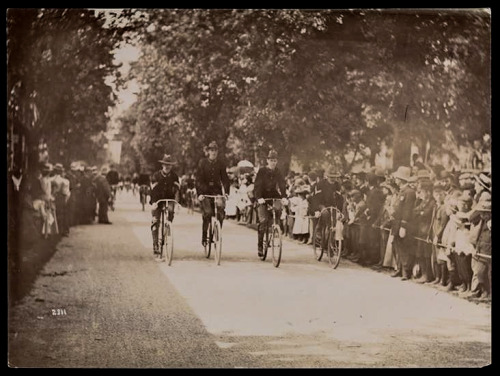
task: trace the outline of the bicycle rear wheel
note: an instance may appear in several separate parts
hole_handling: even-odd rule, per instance
[[[167,264],[170,266],[172,262],[173,256],[173,247],[174,245],[173,240],[174,242],[173,236],[172,225],[170,221],[167,221],[165,225],[165,251]]]
[[[317,224],[315,229],[314,229],[312,242],[313,244],[313,249],[315,257],[317,261],[321,261],[324,251],[323,245],[324,241],[325,231],[324,227],[318,228],[318,224]]]
[[[272,228],[272,236],[271,241],[272,253],[272,257],[273,265],[277,268],[280,264],[282,252],[282,236],[280,227],[277,225],[273,225]]]
[[[259,256],[259,258],[263,261],[265,261],[267,256],[268,249],[269,243],[269,227],[267,227],[264,237],[263,245],[262,256]]]
[[[342,244],[342,240],[335,240],[335,235],[334,231],[331,231],[329,235],[328,248],[328,253],[330,266],[334,269],[338,266],[340,261],[341,255]]]
[[[221,257],[222,244],[222,240],[220,226],[219,222],[216,220],[214,221],[213,230],[214,253],[216,264],[216,265],[220,265]]]
[[[208,259],[210,257],[211,249],[213,238],[213,232],[212,223],[210,220],[208,231],[208,238],[205,246],[204,247],[204,251],[205,257]]]

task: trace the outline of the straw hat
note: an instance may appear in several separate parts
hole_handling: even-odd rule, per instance
[[[415,176],[411,177],[411,168],[406,166],[401,166],[399,167],[398,167],[397,171],[392,174],[393,177],[403,180],[407,182],[412,182],[417,180]]]

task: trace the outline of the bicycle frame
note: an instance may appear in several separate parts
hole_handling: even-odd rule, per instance
[[[275,209],[274,204],[278,200],[281,204],[281,199],[271,198],[273,199],[265,199],[266,210],[272,210],[272,224],[267,226],[265,235],[266,237],[266,243],[264,248],[263,246],[263,255],[260,260],[265,261],[267,254],[267,249],[271,244],[272,250],[272,260],[275,267],[279,266],[281,260],[282,250],[282,234],[280,225],[277,223],[276,212],[279,209]]]
[[[342,240],[336,240],[336,228],[338,221],[342,221],[344,216],[337,207],[331,206],[321,210],[320,219],[321,221],[322,214],[326,211],[328,211],[330,215],[330,222],[329,227],[325,228],[326,229],[321,228],[322,231],[327,231],[327,244],[324,244],[324,240],[323,238],[325,233],[322,234],[320,241],[319,250],[317,249],[316,240],[317,236],[316,232],[318,228],[319,221],[313,236],[313,248],[317,261],[321,261],[325,248],[328,252],[329,261],[332,268],[336,268],[339,264],[342,250]]]
[[[218,220],[218,206],[216,200],[221,199],[225,200],[225,196],[221,195],[202,195],[206,198],[213,199],[214,201],[214,212],[211,218],[209,226],[209,237],[207,245],[205,247],[205,252],[206,258],[210,258],[211,246],[213,242],[215,251],[215,260],[217,265],[220,265],[221,258],[222,242],[221,225]],[[214,233],[215,235],[215,241],[214,238]]]
[[[161,202],[165,202],[165,206],[162,208],[160,218],[160,228],[161,230],[158,235],[159,239],[158,240],[160,244],[160,255],[159,257],[161,261],[167,260],[169,267],[172,261],[173,255],[173,240],[172,223],[168,220],[169,214],[169,203],[172,202],[174,203],[174,207],[173,211],[175,212],[175,205],[179,205],[178,201],[171,199],[161,199],[154,202],[158,206]],[[166,241],[166,238],[169,234],[165,234],[166,227],[168,228],[170,233],[170,242]],[[166,252],[164,255],[163,249],[165,245]],[[161,239],[159,238],[161,233]]]

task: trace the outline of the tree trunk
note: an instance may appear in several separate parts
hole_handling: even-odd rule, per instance
[[[400,166],[410,166],[411,158],[411,140],[408,123],[404,123],[396,124],[393,127],[394,131],[393,136],[393,168],[396,169]]]

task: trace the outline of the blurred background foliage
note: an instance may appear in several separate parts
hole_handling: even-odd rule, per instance
[[[123,162],[133,171],[155,165],[164,153],[174,154],[183,173],[192,170],[203,155],[203,145],[214,139],[231,166],[244,158],[258,164],[271,147],[278,150],[283,169],[288,170],[293,159],[306,170],[333,162],[347,172],[356,160],[364,160],[373,165],[377,154],[389,147],[394,167],[409,164],[411,143],[423,151],[430,145],[429,155],[437,156],[453,152],[447,146],[451,138],[456,145],[468,145],[490,133],[491,120],[491,18],[488,10],[295,10],[127,9],[103,14],[88,10],[8,10],[8,68],[9,122],[18,122],[29,129],[33,141],[45,136],[51,151],[66,163],[75,159],[106,158],[100,151],[107,140],[103,137],[115,98],[114,89],[130,79],[138,83],[137,99],[118,120]],[[123,78],[113,56],[114,49],[124,42],[139,46],[141,53]]]

